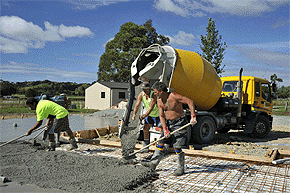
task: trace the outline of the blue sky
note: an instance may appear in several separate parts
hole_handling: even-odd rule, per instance
[[[200,52],[200,35],[205,35],[209,17],[216,21],[216,27],[228,47],[223,62],[226,66],[222,76],[238,75],[239,69],[244,68],[243,75],[256,76],[268,79],[274,73],[285,81],[279,85],[290,86],[289,43],[290,38],[289,31],[290,20],[289,15],[289,0],[138,0],[44,0],[40,1],[34,0],[1,0],[0,35],[1,63],[1,79],[12,82],[34,81],[47,79],[52,81],[63,82],[91,83],[97,80],[98,65],[100,57],[104,52],[106,42],[113,38],[115,34],[119,32],[120,26],[127,22],[133,22],[139,25],[143,24],[151,18],[157,33],[170,37],[172,47],[191,51]]]

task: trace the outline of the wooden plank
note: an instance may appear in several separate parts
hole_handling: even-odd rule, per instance
[[[273,162],[270,160],[270,158],[254,156],[245,155],[233,154],[228,153],[214,152],[199,150],[195,150],[183,149],[186,155],[194,156],[198,156],[215,158],[226,159],[242,161],[249,161],[265,163],[269,163]]]
[[[283,156],[290,156],[290,150],[278,150],[279,154]]]
[[[183,152],[188,156],[197,156],[215,158],[230,160],[243,161],[247,161],[265,163],[272,163],[272,159],[268,157],[264,157],[245,155],[233,154],[229,153],[213,152],[209,151],[197,150],[183,149]],[[82,139],[77,139],[78,142],[83,143],[87,143],[83,141],[87,141],[92,144],[93,142],[98,145],[111,146],[117,147],[121,148],[121,142],[110,141],[106,140],[96,140],[88,139],[84,140]],[[140,144],[136,144],[134,149],[140,149],[144,147]],[[280,151],[283,153],[290,153],[290,151],[289,150],[278,150],[281,155]],[[150,151],[154,151],[155,150],[155,146],[151,146],[149,147]],[[171,147],[169,152],[174,152],[172,148]]]

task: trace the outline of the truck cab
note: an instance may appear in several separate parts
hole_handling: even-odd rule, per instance
[[[246,105],[250,107],[251,111],[255,111],[263,113],[265,113],[268,115],[272,115],[273,103],[273,99],[271,91],[271,86],[269,82],[265,79],[260,78],[251,76],[243,76],[241,86],[242,84],[242,105],[246,106]],[[237,84],[239,77],[237,76],[230,76],[228,77],[221,77],[222,83],[223,86],[221,95],[224,96],[228,96],[232,94],[235,96],[237,95]]]
[[[242,105],[241,103],[242,111],[242,115],[239,120],[239,124],[244,130],[244,132],[249,134],[255,137],[264,137],[268,134],[272,127],[272,123],[273,119],[272,115],[273,113],[273,96],[271,88],[272,87],[269,81],[265,79],[251,76],[241,76],[242,97]],[[238,76],[230,76],[228,77],[221,77],[222,84],[223,86],[222,90],[221,97],[228,97],[237,98],[237,85],[239,78]]]

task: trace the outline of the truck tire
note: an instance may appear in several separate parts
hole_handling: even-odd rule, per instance
[[[265,116],[259,115],[257,118],[253,131],[251,134],[252,137],[259,138],[263,138],[267,136],[269,134],[270,130],[270,125],[269,121]]]
[[[207,144],[212,143],[215,139],[216,125],[213,119],[209,116],[200,116],[202,117],[197,117],[197,124],[193,126],[192,131],[192,136],[196,143],[197,142],[199,144]]]

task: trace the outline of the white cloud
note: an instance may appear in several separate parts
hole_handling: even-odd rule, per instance
[[[173,37],[166,35],[166,36],[170,38],[170,44],[177,45],[190,46],[194,43],[194,39],[198,39],[192,34],[186,34],[185,32],[181,31],[179,31],[178,34],[173,36]]]
[[[114,37],[113,37],[109,39],[106,43],[102,44],[103,47],[106,47],[106,44],[114,39]]]
[[[64,0],[75,5],[79,7],[76,8],[81,9],[94,9],[100,6],[106,6],[110,4],[122,2],[126,2],[131,1],[133,0]]]
[[[201,17],[207,15],[199,11],[196,11],[200,8],[204,9],[204,6],[201,4],[195,1],[185,0],[158,0],[156,1],[155,2],[155,8],[161,11],[172,12],[176,14],[176,15],[180,15],[184,17],[191,16]]]
[[[31,22],[28,22],[23,19],[16,16],[2,16],[0,19],[0,44],[1,52],[6,53],[27,53],[29,48],[36,48],[34,49],[44,48],[46,42],[64,41],[66,37],[67,38],[75,37],[92,36],[93,34],[89,29],[85,27],[75,26],[70,26],[68,27],[62,24],[59,26],[54,26],[48,22],[44,22],[45,26],[45,30]]]
[[[223,13],[227,13],[246,16],[254,15],[258,15],[259,13],[264,12],[271,11],[284,4],[289,3],[289,0],[155,0],[155,8],[161,11],[165,11],[172,12],[176,14],[184,17],[191,16],[195,16],[199,17],[204,16],[208,13],[216,13],[214,12]]]
[[[26,80],[30,79],[34,80],[38,78],[44,80],[42,79],[49,78],[50,80],[61,81],[65,80],[68,81],[73,81],[77,79],[81,80],[79,81],[84,81],[84,76],[88,80],[92,81],[96,79],[96,72],[72,71],[65,71],[53,68],[51,68],[41,67],[40,65],[31,63],[19,63],[12,61],[8,62],[10,63],[5,64],[1,64],[1,67],[0,67],[2,75],[14,73],[15,77],[18,75],[22,77],[27,77]]]

